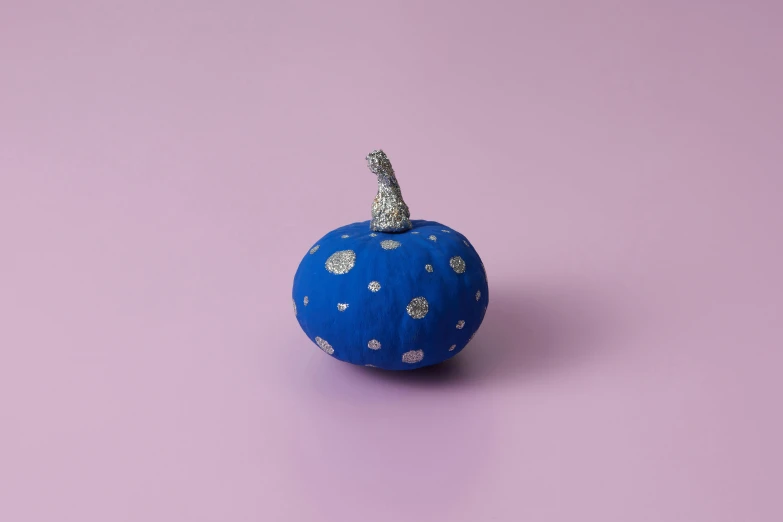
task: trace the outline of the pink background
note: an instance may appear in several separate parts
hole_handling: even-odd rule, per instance
[[[722,522],[783,520],[782,369],[783,71],[782,8],[774,2],[204,2],[35,2],[4,0],[0,5],[0,516],[3,522],[485,521]],[[290,290],[297,263],[318,236],[345,223],[367,219],[376,184],[363,156],[377,146],[389,152],[414,217],[439,220],[468,235],[483,257],[490,277],[490,313],[471,347],[451,363],[432,370],[392,375],[342,364],[321,353],[301,332],[291,311]]]

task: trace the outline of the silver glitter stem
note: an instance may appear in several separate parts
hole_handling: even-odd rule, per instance
[[[392,166],[386,154],[381,150],[373,150],[366,158],[369,170],[378,176],[378,191],[372,206],[372,218],[370,226],[372,231],[381,232],[403,232],[412,229],[409,209],[404,201]]]

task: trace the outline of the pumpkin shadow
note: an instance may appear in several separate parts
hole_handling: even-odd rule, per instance
[[[375,370],[378,377],[406,384],[427,386],[458,385],[485,385],[504,379],[519,380],[532,379],[544,373],[567,369],[578,365],[602,351],[606,332],[607,316],[611,308],[608,303],[589,292],[573,287],[541,288],[512,287],[496,285],[497,290],[491,291],[488,311],[483,323],[472,342],[454,357],[440,364],[409,371],[392,372]]]

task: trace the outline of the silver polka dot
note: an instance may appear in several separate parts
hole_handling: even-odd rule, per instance
[[[340,237],[344,239],[346,238],[349,238],[350,236],[346,234],[345,234]]]
[[[297,308],[295,300],[292,297],[292,300],[293,308],[295,316],[297,315]]]
[[[463,259],[459,256],[455,256],[450,259],[450,266],[456,273],[460,274],[464,273],[466,269],[466,265]]]
[[[373,350],[377,350],[381,348],[381,343],[377,340],[373,339],[368,342],[368,348]]]
[[[377,281],[371,281],[368,286],[368,289],[373,292],[378,292],[381,288],[381,284]]]
[[[470,247],[470,245],[467,240],[463,240],[463,242],[466,246]]]
[[[417,231],[412,231],[411,234],[419,234],[419,232]]]
[[[372,233],[371,232],[370,237],[376,237],[377,235],[377,233]]]
[[[459,329],[463,329],[465,324],[465,321],[463,320],[459,320],[456,325],[456,328]]]
[[[397,248],[402,245],[401,244],[400,242],[393,240],[385,240],[381,242],[381,247],[386,250],[392,250]]]
[[[347,273],[354,267],[356,259],[356,255],[354,251],[350,250],[344,250],[333,253],[327,260],[325,264],[326,269],[330,272],[338,275]]]
[[[437,241],[437,237],[435,235],[431,235],[427,238],[432,241]]]
[[[453,351],[455,349],[457,345],[455,344],[453,344],[449,349],[449,351]]]
[[[330,355],[334,354],[334,350],[332,346],[325,340],[319,337],[316,337],[315,340],[318,346],[325,352]]]
[[[307,296],[305,296],[303,300],[304,305],[307,306],[309,303],[309,297]]]
[[[311,255],[318,251],[318,250],[320,247],[320,245],[316,245],[312,248],[311,248],[309,252]]]
[[[424,354],[423,350],[410,350],[412,351],[405,352],[402,356],[402,362],[411,364],[420,362],[423,358]]]
[[[338,303],[337,305],[337,309],[341,312],[345,311],[349,306],[349,304],[347,303]]]
[[[445,229],[440,230],[445,233],[450,233],[450,231]]]
[[[430,264],[426,264],[425,266],[425,270],[428,272],[432,273],[433,271],[433,266]]]
[[[406,308],[407,312],[412,318],[416,319],[420,319],[426,316],[429,310],[429,306],[427,300],[423,297],[416,297],[410,301]]]
[[[479,301],[481,297],[481,293],[480,290],[476,292],[475,297],[476,301]]]

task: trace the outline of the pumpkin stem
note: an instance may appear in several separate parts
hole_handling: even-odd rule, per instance
[[[386,154],[381,150],[375,150],[367,155],[366,159],[370,171],[377,175],[378,181],[378,191],[372,206],[372,217],[370,229],[377,232],[403,232],[412,229],[409,209],[404,201],[392,166]]]

